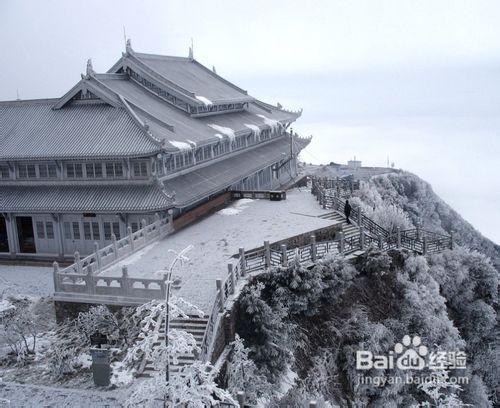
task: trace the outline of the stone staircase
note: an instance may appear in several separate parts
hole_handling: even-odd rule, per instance
[[[331,220],[337,222],[342,222],[342,231],[344,234],[344,238],[347,239],[354,236],[359,235],[359,228],[351,219],[351,224],[347,223],[346,219],[344,215],[337,211],[334,211],[329,213],[318,216],[319,218]],[[364,253],[364,251],[358,250],[347,256],[347,258],[351,258],[356,257]]]
[[[175,319],[170,322],[170,330],[174,329],[186,331],[194,336],[198,347],[201,347],[202,342],[208,321],[208,316],[200,318],[199,316],[190,316],[186,319]],[[178,360],[178,364],[176,365],[171,362],[170,369],[170,373],[173,374],[178,373],[183,366],[192,364],[197,358],[194,354],[190,354],[180,357]],[[153,362],[148,359],[145,363],[141,376],[150,377],[155,372]],[[160,326],[158,340],[155,346],[165,342],[165,321],[163,320]]]

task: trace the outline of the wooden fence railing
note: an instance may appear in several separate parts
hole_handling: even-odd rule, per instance
[[[217,330],[219,316],[226,308],[228,298],[235,293],[237,283],[249,273],[263,271],[273,267],[285,267],[296,259],[303,264],[314,262],[328,254],[337,254],[348,255],[359,250],[364,250],[367,244],[366,235],[356,234],[346,239],[340,231],[338,239],[318,242],[313,234],[310,238],[311,243],[294,249],[288,249],[286,245],[282,244],[279,250],[272,249],[269,241],[264,241],[264,247],[256,250],[246,251],[240,247],[238,258],[235,262],[228,264],[228,273],[224,282],[220,279],[216,280],[217,293],[213,303],[205,333],[202,341],[200,357],[204,362],[210,359],[215,335]]]
[[[394,231],[389,231],[376,223],[362,212],[359,206],[351,212],[350,219],[369,233],[372,237],[383,241],[379,247],[386,249],[399,247],[414,251],[423,254],[429,254],[441,252],[445,249],[453,248],[453,237],[436,233],[419,228],[404,230],[397,229]],[[321,206],[325,209],[329,209],[343,213],[346,198],[349,198],[351,189],[346,187],[345,182],[338,184],[339,180],[333,180],[313,178],[312,182],[313,184],[311,191],[317,198]]]

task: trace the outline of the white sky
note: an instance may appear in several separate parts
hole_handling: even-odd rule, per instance
[[[350,0],[300,1],[291,0],[163,1],[105,1],[1,0],[0,5],[0,38],[2,43],[0,57],[0,99],[15,99],[18,88],[22,98],[57,96],[73,84],[84,70],[86,58],[92,57],[96,70],[101,71],[110,67],[124,49],[123,26],[137,51],[186,56],[190,39],[194,37],[196,58],[207,66],[215,65],[219,72],[236,77],[246,74],[271,73],[318,72],[359,69],[398,64],[446,64],[451,60],[472,61],[496,59],[500,56],[500,1],[425,0],[363,1]]]
[[[87,61],[91,56],[95,71],[104,72],[119,58],[124,48],[123,26],[136,51],[186,56],[193,37],[195,58],[208,67],[215,65],[217,72],[263,100],[273,103],[279,101],[289,108],[304,107],[304,114],[294,127],[302,133],[315,135],[303,158],[315,162],[344,161],[356,154],[366,164],[384,164],[388,155],[400,167],[413,171],[431,182],[440,195],[490,238],[500,242],[500,218],[496,216],[500,193],[498,158],[500,154],[500,131],[497,125],[500,115],[500,1],[465,0],[327,0],[323,1],[269,0],[186,0],[138,1],[0,0],[0,100],[15,100],[17,91],[22,99],[60,97],[79,80]],[[471,198],[470,185],[482,187]]]

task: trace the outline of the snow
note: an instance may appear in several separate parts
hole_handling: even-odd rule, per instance
[[[263,119],[265,124],[267,125],[274,131],[283,126],[282,125],[279,121],[269,118],[264,115],[260,114],[255,115]]]
[[[0,404],[5,403],[5,406],[20,407],[72,407],[76,408],[93,407],[123,407],[123,390],[113,390],[107,391],[87,390],[57,387],[52,387],[37,385],[32,385],[9,382],[0,382]]]
[[[190,144],[185,142],[177,141],[169,141],[170,144],[182,151],[190,151],[192,148]]]
[[[224,137],[224,136],[218,133],[217,132],[214,136],[222,140]]]
[[[197,147],[197,143],[191,140],[187,139],[187,141],[190,145],[192,148],[196,148]]]
[[[92,358],[90,354],[86,353],[82,353],[75,358],[76,362],[80,364],[82,368],[86,369],[91,367],[92,363]]]
[[[241,199],[236,201],[228,207],[223,209],[217,212],[219,213],[216,214],[225,215],[235,215],[240,213],[249,206],[248,205],[246,205],[251,203],[255,200],[250,199]]]
[[[208,124],[208,126],[224,135],[225,135],[228,137],[231,142],[235,140],[235,133],[233,129],[226,127],[214,124]]]
[[[0,292],[5,296],[10,295],[15,296],[15,295],[44,296],[50,296],[53,292],[53,267],[16,265],[8,265],[0,264]]]
[[[175,289],[175,295],[183,298],[209,313],[216,290],[215,279],[224,279],[227,275],[227,265],[242,246],[248,250],[261,246],[264,240],[274,242],[295,235],[332,225],[333,221],[316,217],[329,211],[321,209],[314,197],[306,190],[292,190],[287,192],[287,200],[276,202],[265,200],[250,200],[246,199],[235,202],[229,207],[215,214],[185,228],[144,249],[145,253],[131,262],[127,261],[129,276],[133,277],[158,278],[162,276],[176,255],[168,250],[180,251],[191,244],[195,247],[189,254],[189,261],[174,270],[173,279],[180,279],[179,289]],[[102,273],[106,275],[117,276],[121,275],[121,267],[113,266]]]
[[[213,105],[213,102],[207,98],[203,96],[195,95],[197,96],[195,96],[197,100],[201,101],[204,105],[208,107],[209,106]]]
[[[1,301],[0,299],[0,314],[2,313],[10,310],[15,309],[15,307],[11,302],[6,299],[2,299]]]
[[[252,130],[254,136],[258,139],[260,138],[260,135],[261,131],[259,127],[259,126],[251,124],[245,124],[243,125]]]

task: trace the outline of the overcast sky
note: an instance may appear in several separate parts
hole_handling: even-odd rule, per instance
[[[124,49],[123,26],[137,51],[186,56],[190,42],[194,38],[195,58],[209,66],[215,65],[219,72],[238,78],[244,74],[305,72],[309,74],[400,65],[412,66],[450,64],[454,61],[473,63],[498,59],[500,55],[500,1],[429,0],[359,1],[354,0],[296,1],[259,0],[197,1],[103,1],[1,0],[0,5],[0,36],[1,42],[0,99],[15,99],[18,88],[22,98],[57,96],[70,87],[84,70],[86,58],[92,57],[96,71],[108,69]]]
[[[124,28],[136,51],[170,55],[188,55],[188,48],[193,38],[195,58],[259,98],[272,103],[279,101],[289,108],[304,108],[304,114],[294,126],[301,133],[314,135],[313,142],[301,156],[311,162],[345,161],[356,154],[365,164],[384,165],[388,157],[400,167],[414,172],[431,182],[438,193],[486,235],[500,243],[500,220],[497,214],[500,190],[498,158],[500,154],[500,1],[425,0],[363,1],[350,0],[300,1],[261,0],[103,1],[0,0],[0,100],[22,99],[60,97],[79,80],[88,58],[92,58],[95,71],[105,72],[124,52]]]

